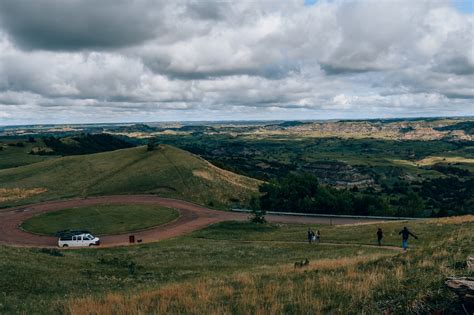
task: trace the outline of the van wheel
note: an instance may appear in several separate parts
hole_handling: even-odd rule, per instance
[[[61,247],[65,248],[63,247],[69,247],[67,246],[69,245],[65,244]]]
[[[90,243],[89,246],[90,247],[94,246],[94,244]]]

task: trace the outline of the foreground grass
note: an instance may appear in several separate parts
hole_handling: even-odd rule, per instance
[[[474,220],[473,216],[461,218],[410,222],[409,228],[420,234],[420,242],[406,253],[393,249],[359,246],[364,243],[360,235],[373,235],[376,225],[336,227],[323,227],[323,241],[329,242],[343,234],[345,238],[341,242],[352,238],[354,245],[337,245],[311,246],[303,242],[307,226],[274,225],[269,226],[229,223],[216,225],[190,235],[153,244],[109,249],[60,250],[61,256],[54,252],[31,249],[0,247],[0,269],[7,272],[0,273],[0,313],[16,313],[129,314],[164,313],[217,314],[282,313],[293,314],[326,313],[340,314],[361,313],[378,314],[389,309],[396,314],[421,313],[444,309],[448,314],[458,311],[456,298],[443,287],[445,276],[467,274],[465,267],[466,256],[472,253]],[[311,261],[307,269],[294,269],[293,263],[306,258]],[[388,223],[380,226],[386,231],[397,230],[400,223]]]
[[[168,208],[150,205],[97,205],[95,206],[67,209],[59,211],[51,212],[36,216],[24,222],[21,227],[27,231],[40,234],[53,235],[58,231],[69,229],[85,229],[91,231],[92,234],[97,235],[116,234],[145,229],[169,222],[179,217],[178,211]]]
[[[75,298],[92,296],[98,298],[109,293],[128,294],[151,291],[171,283],[223,277],[244,271],[263,270],[279,265],[291,265],[294,261],[303,259],[307,257],[312,261],[323,259],[338,259],[355,256],[362,257],[375,254],[384,254],[388,251],[369,248],[354,251],[352,247],[325,248],[309,251],[307,244],[242,244],[231,242],[223,244],[212,241],[185,237],[148,245],[107,249],[59,250],[64,256],[54,256],[56,252],[29,249],[0,247],[0,271],[0,313],[40,313],[44,314],[64,313],[69,298]]]
[[[445,289],[443,284],[446,277],[452,275],[469,275],[465,261],[467,254],[472,254],[473,234],[473,217],[458,225],[448,221],[434,221],[431,230],[442,234],[442,238],[437,238],[437,234],[425,234],[427,241],[416,250],[387,257],[376,254],[336,259],[324,259],[312,262],[307,270],[294,270],[292,266],[284,264],[256,272],[244,272],[229,276],[208,278],[186,283],[169,285],[153,291],[146,291],[136,294],[109,294],[101,298],[71,299],[67,305],[67,311],[73,314],[142,314],[146,313],[197,314],[342,314],[379,314],[385,312],[393,314],[423,314],[441,310],[448,314],[454,314],[461,311],[454,294]],[[424,223],[415,223],[415,227],[421,230]],[[352,233],[355,227],[349,227],[345,232]]]

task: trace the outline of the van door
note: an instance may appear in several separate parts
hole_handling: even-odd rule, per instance
[[[93,237],[91,236],[93,235],[87,234],[85,235],[83,235],[84,245],[85,246],[90,246],[88,245],[92,244]]]
[[[81,243],[80,241],[81,246],[88,246],[88,242],[87,237],[86,235],[81,235],[80,237],[81,239]]]
[[[85,235],[83,235],[81,236],[82,240],[81,245],[83,246],[87,246],[90,244],[88,244],[89,242],[88,237]]]
[[[75,234],[72,238],[71,246],[80,246],[82,241],[81,240],[81,236],[76,235]]]

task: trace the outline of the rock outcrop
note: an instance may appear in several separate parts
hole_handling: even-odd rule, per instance
[[[445,282],[448,288],[455,292],[460,298],[462,302],[470,305],[474,307],[474,278],[470,277],[449,277]]]
[[[449,277],[445,283],[448,288],[457,294],[461,302],[465,312],[468,314],[474,314],[474,277]],[[474,268],[474,257],[467,257],[467,269],[473,272]]]

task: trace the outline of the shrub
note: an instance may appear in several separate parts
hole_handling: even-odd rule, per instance
[[[266,212],[265,210],[258,209],[254,209],[253,211],[252,209],[252,214],[249,220],[254,223],[265,223],[267,222],[265,218]]]
[[[156,149],[157,145],[156,140],[153,138],[152,138],[148,140],[147,147],[147,151],[152,151]]]

